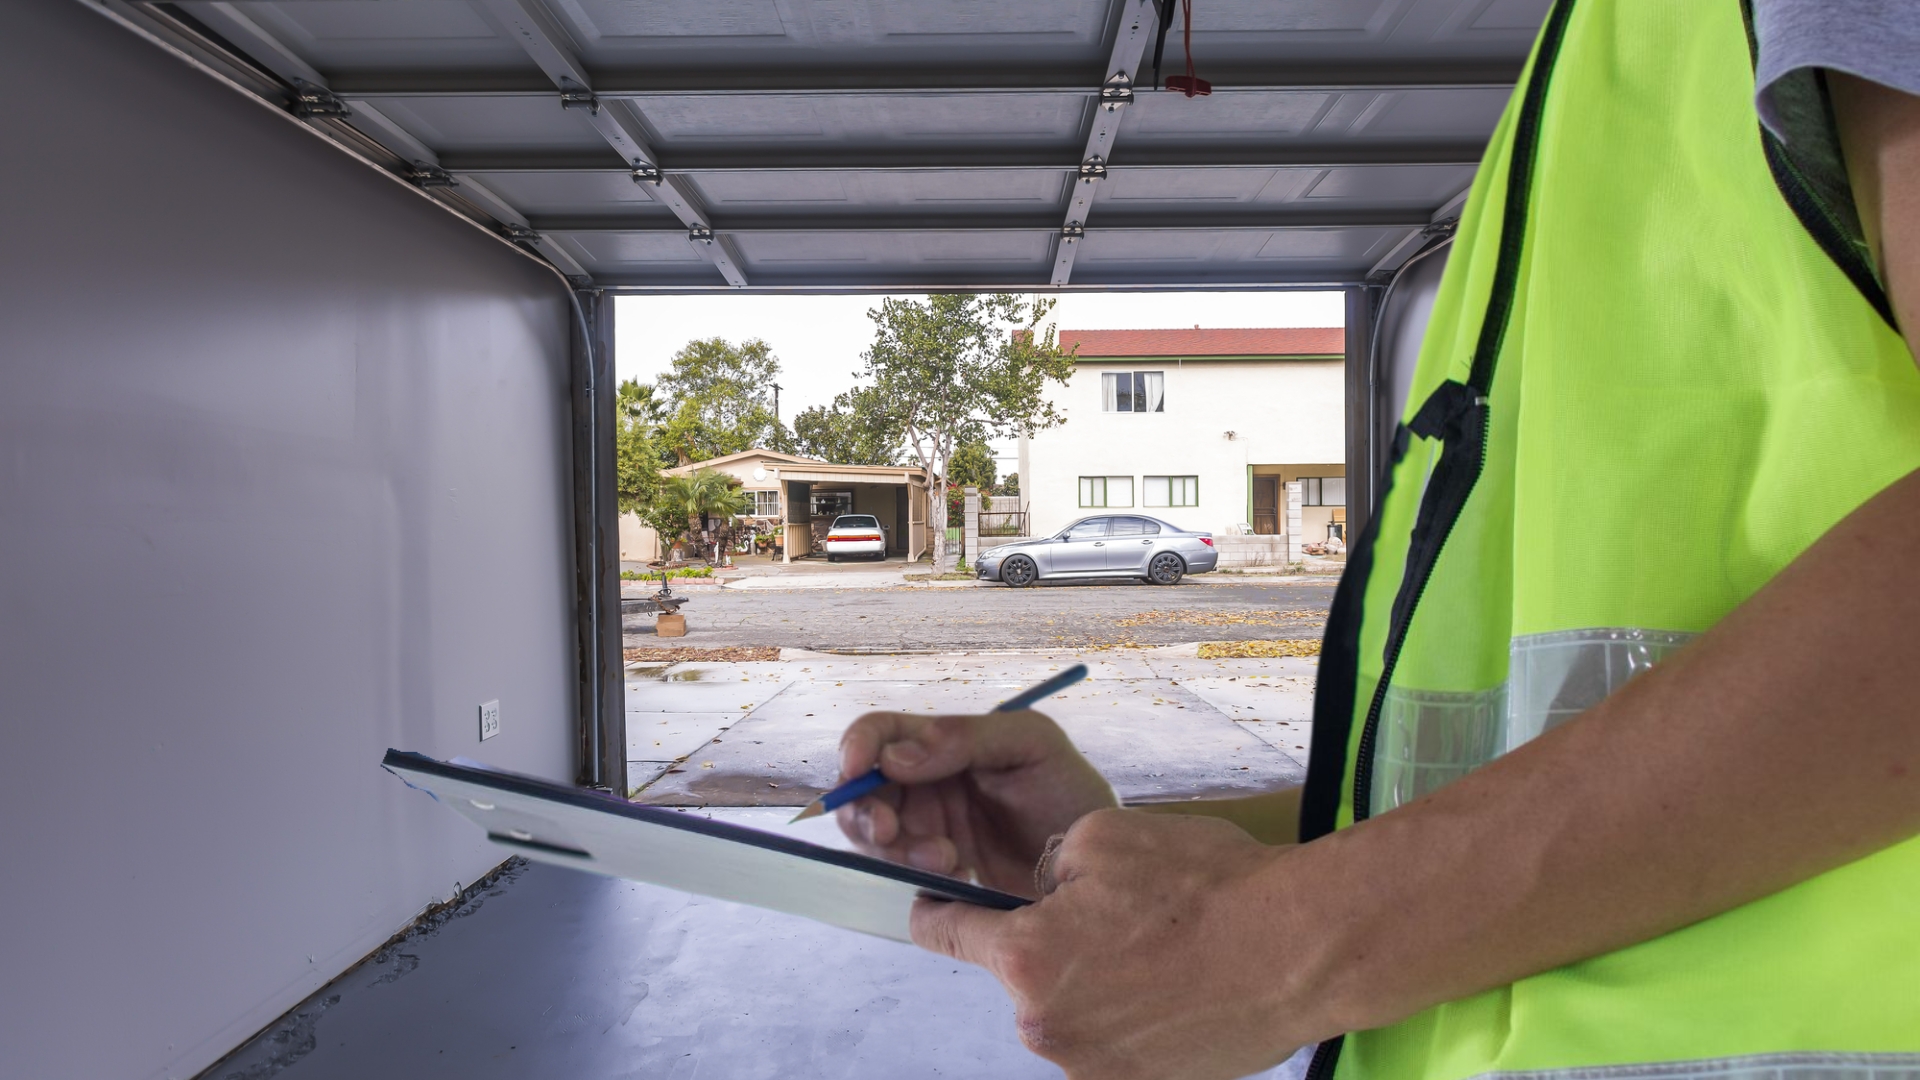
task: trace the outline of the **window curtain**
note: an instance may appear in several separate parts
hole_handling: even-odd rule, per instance
[[[1136,374],[1137,400],[1136,411],[1151,412],[1164,412],[1164,372],[1141,372]]]

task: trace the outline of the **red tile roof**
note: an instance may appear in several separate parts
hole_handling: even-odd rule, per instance
[[[1057,341],[1062,350],[1078,346],[1078,355],[1085,358],[1111,357],[1294,356],[1342,356],[1346,348],[1343,327],[1308,327],[1302,328],[1233,329],[1067,330],[1058,331]]]

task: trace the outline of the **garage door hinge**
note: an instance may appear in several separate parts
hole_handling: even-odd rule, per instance
[[[342,100],[324,88],[303,81],[296,83],[296,95],[291,105],[292,112],[299,118],[345,118],[354,115]]]
[[[539,233],[527,226],[514,223],[505,223],[500,228],[501,234],[512,241],[522,243],[533,243],[539,241],[541,238]]]
[[[1089,182],[1105,178],[1107,174],[1107,166],[1101,157],[1095,156],[1082,163],[1079,168],[1079,179],[1084,182]]]
[[[1109,84],[1102,87],[1100,93],[1101,106],[1108,111],[1116,111],[1120,106],[1132,104],[1134,100],[1134,91],[1131,85],[1115,85]]]
[[[1078,222],[1068,222],[1062,229],[1060,234],[1063,242],[1072,243],[1085,237],[1084,226]]]
[[[592,114],[597,115],[600,109],[600,104],[595,94],[588,90],[567,90],[560,93],[560,99],[563,109],[585,108]]]
[[[693,242],[712,244],[714,240],[714,234],[711,227],[701,224],[693,224],[689,230],[689,240]]]
[[[632,180],[637,184],[642,183],[661,184],[663,180],[663,175],[659,167],[655,165],[642,163],[634,166],[631,175]]]
[[[420,188],[450,188],[458,186],[457,180],[446,170],[438,165],[422,163],[413,163],[409,168],[406,178]]]

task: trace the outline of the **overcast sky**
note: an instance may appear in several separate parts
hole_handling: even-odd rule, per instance
[[[735,343],[757,337],[767,341],[782,364],[780,414],[788,424],[800,410],[827,403],[854,384],[862,353],[872,342],[873,326],[865,313],[880,303],[878,296],[710,295],[690,296],[621,296],[616,298],[616,377],[651,382],[670,367],[670,357],[689,340],[719,336]],[[1060,330],[1190,328],[1251,328],[1343,325],[1343,298],[1339,292],[1207,293],[1077,293],[1062,295],[1049,317]],[[1011,454],[1011,445],[995,447],[1002,456]]]

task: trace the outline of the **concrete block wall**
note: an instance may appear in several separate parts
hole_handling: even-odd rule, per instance
[[[1306,558],[1303,546],[1306,541],[1303,516],[1304,483],[1298,480],[1286,482],[1285,532],[1288,549],[1288,563],[1301,563]]]
[[[1213,540],[1219,553],[1219,568],[1224,569],[1282,566],[1291,561],[1288,537],[1261,535],[1244,535],[1224,536],[1216,535]]]

